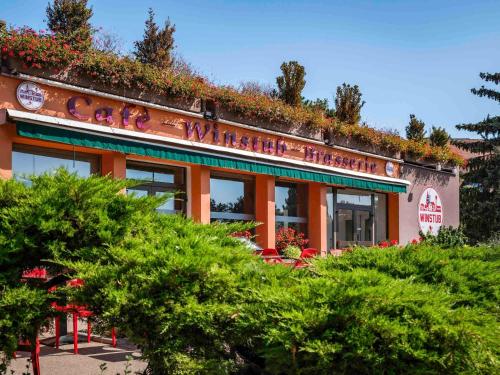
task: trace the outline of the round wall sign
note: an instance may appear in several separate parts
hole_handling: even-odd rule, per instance
[[[424,234],[429,234],[437,235],[441,226],[443,222],[443,209],[440,197],[437,193],[433,188],[427,188],[423,193],[420,199],[418,209],[418,219],[420,228]]]
[[[389,176],[393,176],[394,172],[394,165],[391,161],[387,161],[385,167],[386,175]]]
[[[37,85],[31,82],[22,82],[17,89],[17,99],[20,104],[26,109],[34,111],[39,109],[43,106],[44,102],[44,93],[42,89]]]

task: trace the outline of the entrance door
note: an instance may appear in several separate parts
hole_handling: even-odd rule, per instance
[[[360,209],[357,207],[350,207],[346,205],[344,207],[338,209],[335,219],[337,226],[337,248],[342,248],[351,247],[355,245],[368,246],[373,245],[373,216],[370,209]]]

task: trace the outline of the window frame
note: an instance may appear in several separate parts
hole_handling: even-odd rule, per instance
[[[238,182],[247,183],[251,183],[253,187],[253,196],[252,200],[253,206],[253,214],[243,213],[224,212],[218,211],[212,211],[212,208],[210,206],[210,221],[255,221],[256,197],[256,183],[255,176],[251,175],[241,174],[237,174],[237,175],[222,171],[210,171],[210,180],[214,179]],[[245,199],[244,195],[242,199]]]

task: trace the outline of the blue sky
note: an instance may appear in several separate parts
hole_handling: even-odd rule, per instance
[[[169,16],[177,28],[175,35],[178,52],[199,70],[217,83],[238,85],[242,81],[252,80],[274,84],[283,60],[297,60],[305,66],[307,75],[304,96],[313,99],[317,97],[332,99],[337,86],[344,82],[360,85],[366,104],[362,111],[362,118],[374,127],[398,129],[403,135],[410,113],[414,113],[428,125],[443,126],[455,136],[467,136],[453,128],[456,123],[482,120],[488,114],[500,114],[498,103],[473,96],[469,89],[482,84],[477,73],[500,71],[500,0],[446,1],[307,1],[213,0],[209,1],[89,0],[94,10],[93,25],[120,35],[125,51],[131,51],[134,40],[141,38],[148,7],[155,9],[160,24]],[[0,3],[0,17],[15,26],[28,25],[38,29],[44,28],[46,0],[10,0]]]

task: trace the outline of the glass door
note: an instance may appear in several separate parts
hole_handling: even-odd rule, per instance
[[[345,207],[337,210],[336,218],[335,219],[337,224],[336,239],[336,248],[344,248],[351,247],[355,245],[370,246],[373,244],[373,216],[370,210]]]

